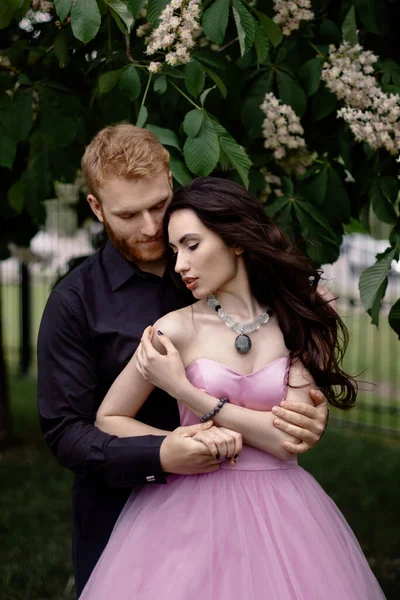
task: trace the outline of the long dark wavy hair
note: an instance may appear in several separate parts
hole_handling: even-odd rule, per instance
[[[177,190],[166,212],[164,226],[166,236],[170,217],[174,212],[184,209],[192,209],[204,225],[219,236],[228,247],[241,247],[253,295],[261,305],[270,307],[274,312],[293,360],[300,359],[331,404],[342,409],[350,408],[355,402],[357,391],[357,382],[342,370],[341,362],[348,343],[347,329],[329,300],[320,293],[321,272],[312,267],[308,258],[300,252],[288,236],[268,217],[259,201],[240,185],[228,180],[210,177],[199,177],[187,186]]]

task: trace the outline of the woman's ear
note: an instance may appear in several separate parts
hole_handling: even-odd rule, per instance
[[[244,250],[242,248],[235,246],[233,249],[236,256],[239,256],[243,254],[244,252]]]

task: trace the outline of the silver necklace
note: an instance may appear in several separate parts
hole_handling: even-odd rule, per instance
[[[238,322],[223,309],[220,303],[214,295],[210,294],[207,298],[207,306],[216,311],[223,322],[234,331],[239,334],[235,340],[235,348],[240,354],[244,354],[248,353],[252,345],[250,337],[247,334],[251,333],[259,329],[263,324],[267,323],[272,313],[271,311],[264,312],[253,321],[246,324],[242,324]]]

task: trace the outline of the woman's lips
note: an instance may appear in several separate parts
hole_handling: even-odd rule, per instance
[[[196,287],[198,282],[198,278],[194,278],[196,279],[190,280],[185,281],[185,286],[186,284],[187,289],[192,290]]]

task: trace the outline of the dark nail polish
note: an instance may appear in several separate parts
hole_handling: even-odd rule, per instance
[[[220,459],[220,457],[219,453],[218,453],[215,458],[218,460]]]
[[[235,454],[234,457],[235,460],[238,458],[239,454]]]
[[[157,330],[157,335],[161,336],[164,335],[163,332],[162,332],[159,330]]]

